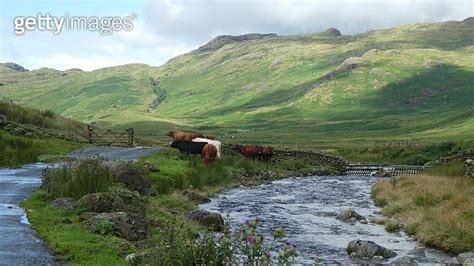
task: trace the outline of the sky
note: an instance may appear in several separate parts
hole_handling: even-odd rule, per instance
[[[474,0],[311,0],[159,0],[153,1],[107,0],[0,0],[0,62],[15,62],[29,69],[46,67],[64,70],[71,68],[79,68],[88,71],[106,67],[131,63],[143,63],[154,66],[159,66],[175,56],[188,52],[199,47],[218,35],[226,34],[235,35],[250,33],[275,33],[283,35],[319,32],[331,27],[337,28],[344,34],[359,34],[371,29],[392,27],[402,24],[422,22],[437,22],[451,20],[461,20],[474,15]],[[36,16],[49,14],[55,17],[76,16],[104,18],[113,16],[133,18],[133,30],[129,31],[120,30],[108,35],[102,35],[96,31],[64,30],[56,35],[51,31],[27,31],[22,35],[15,35],[14,30],[14,20],[18,17]]]

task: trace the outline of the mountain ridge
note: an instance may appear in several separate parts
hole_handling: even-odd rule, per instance
[[[474,124],[470,111],[474,106],[466,99],[473,95],[474,54],[471,49],[474,43],[474,29],[469,18],[463,21],[409,24],[387,29],[370,30],[359,35],[340,35],[331,29],[332,34],[316,33],[297,35],[254,34],[237,36],[219,36],[195,50],[171,59],[161,66],[155,67],[142,64],[129,64],[87,72],[73,71],[57,73],[50,70],[36,70],[8,75],[4,75],[1,67],[0,94],[14,98],[21,104],[44,107],[48,106],[56,112],[87,122],[97,122],[110,127],[135,126],[140,133],[161,137],[164,131],[176,128],[210,130],[225,137],[253,141],[300,143],[309,142],[316,135],[332,143],[336,137],[344,141],[352,139],[427,139],[442,140],[450,138],[466,139]],[[150,84],[151,79],[159,83],[159,89]],[[459,120],[454,113],[463,114]],[[423,121],[413,124],[413,119]],[[429,113],[443,121],[430,117]]]

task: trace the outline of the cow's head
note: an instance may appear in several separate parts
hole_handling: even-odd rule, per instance
[[[174,137],[175,133],[175,131],[169,131],[166,135],[170,137]]]

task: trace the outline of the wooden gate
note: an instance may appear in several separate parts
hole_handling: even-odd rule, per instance
[[[132,127],[121,132],[116,132],[109,130],[102,131],[98,129],[87,126],[86,136],[89,143],[99,145],[114,146],[112,145],[119,146],[134,146],[134,131]]]

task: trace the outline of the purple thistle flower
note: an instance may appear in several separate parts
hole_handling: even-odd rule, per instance
[[[247,240],[248,242],[252,242],[254,239],[255,238],[251,235],[249,235],[248,237],[247,235]]]

